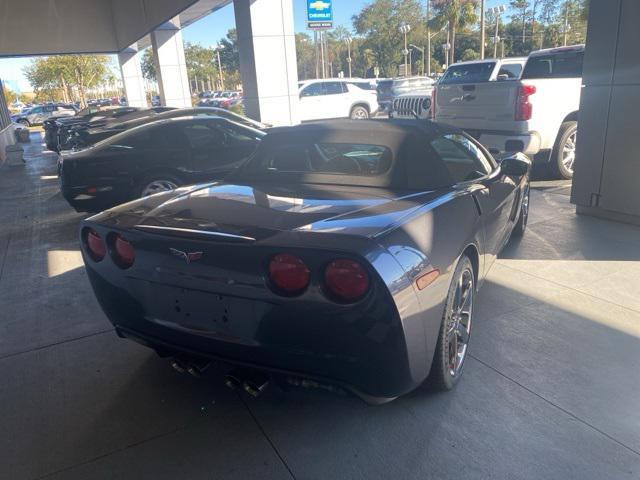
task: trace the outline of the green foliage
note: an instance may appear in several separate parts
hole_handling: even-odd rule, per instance
[[[398,65],[403,62],[402,50],[404,46],[404,35],[398,30],[404,22],[412,26],[409,35],[411,41],[416,38],[424,38],[426,34],[426,18],[421,2],[414,0],[376,0],[365,6],[361,12],[353,17],[353,25],[356,32],[361,38],[361,44],[363,49],[367,50],[373,64],[378,66],[382,76],[395,76],[398,72]]]
[[[71,101],[75,96],[76,91],[82,105],[86,105],[86,91],[109,80],[111,73],[109,67],[109,57],[105,55],[63,55],[59,56],[45,57],[35,59],[24,70],[25,76],[36,92],[36,99],[61,99],[65,101]]]
[[[463,61],[467,61],[476,60],[480,58],[479,54],[476,50],[472,49],[467,49],[465,50],[464,50],[461,56],[461,60]]]

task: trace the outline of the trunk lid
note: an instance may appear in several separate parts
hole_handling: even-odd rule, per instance
[[[105,213],[106,219],[95,217],[98,221],[120,227],[133,228],[151,233],[185,236],[201,235],[213,239],[232,241],[261,241],[282,232],[326,232],[370,237],[397,224],[405,216],[442,193],[430,192],[409,194],[380,188],[312,185],[298,185],[294,187],[237,185],[233,184],[214,184],[199,187],[173,197],[149,209],[135,208],[145,203],[136,202],[122,206]]]

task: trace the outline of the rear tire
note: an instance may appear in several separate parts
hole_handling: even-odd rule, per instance
[[[362,105],[355,105],[351,110],[350,114],[350,118],[354,120],[361,120],[368,119],[369,117],[369,112],[368,108]]]
[[[22,125],[27,128],[31,126],[30,122],[26,119],[21,119],[16,122]]]
[[[472,324],[473,304],[476,284],[473,266],[469,257],[463,255],[460,259],[454,272],[446,301],[435,353],[428,381],[430,387],[439,391],[447,391],[452,389],[460,379],[468,350],[468,345]]]
[[[574,170],[576,149],[577,131],[578,123],[574,121],[563,122],[560,128],[556,142],[552,153],[551,164],[552,171],[557,178],[566,179],[572,179]]]
[[[529,212],[530,192],[530,187],[527,185],[525,188],[525,192],[523,196],[519,216],[515,226],[512,232],[512,236],[517,237],[522,237],[525,233],[528,221]]]
[[[133,198],[143,198],[147,196],[176,189],[183,183],[176,177],[174,175],[162,173],[158,173],[149,175],[140,180],[134,189]]]

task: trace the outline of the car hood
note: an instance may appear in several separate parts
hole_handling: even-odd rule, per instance
[[[346,234],[371,237],[388,230],[401,222],[407,216],[442,197],[447,192],[433,191],[416,193],[396,192],[387,189],[364,187],[305,185],[293,187],[271,186],[257,186],[219,183],[181,189],[125,204],[95,216],[91,219],[107,225],[129,228],[140,226],[195,230],[244,236],[260,240],[284,231]]]

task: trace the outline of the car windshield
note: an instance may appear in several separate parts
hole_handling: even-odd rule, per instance
[[[496,63],[494,62],[485,62],[481,63],[474,63],[454,65],[449,67],[439,82],[439,84],[458,84],[471,83],[488,82],[495,67]]]

